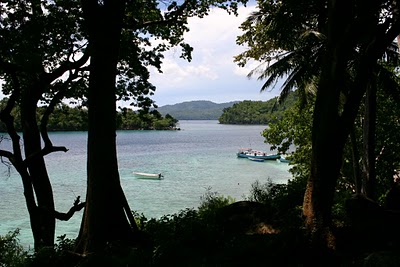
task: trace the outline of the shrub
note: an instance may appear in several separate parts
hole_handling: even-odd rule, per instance
[[[235,202],[235,199],[229,196],[225,197],[220,195],[216,192],[211,192],[211,188],[207,188],[207,190],[205,194],[200,198],[201,202],[199,207],[198,209],[200,216],[205,217],[213,215],[217,212],[218,209],[231,204]]]
[[[281,228],[298,228],[302,223],[301,214],[303,198],[306,184],[302,179],[295,179],[288,182],[288,184],[279,184],[273,183],[270,179],[264,184],[262,184],[258,181],[254,182],[251,187],[250,195],[248,198],[249,201],[253,201],[265,204],[269,212],[268,216]]]
[[[28,253],[19,243],[17,236],[19,235],[19,229],[17,229],[12,232],[10,232],[4,236],[0,236],[0,267],[5,267],[24,266]]]

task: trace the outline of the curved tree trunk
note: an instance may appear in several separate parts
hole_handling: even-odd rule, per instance
[[[311,172],[308,180],[304,198],[303,213],[305,216],[305,222],[309,232],[314,247],[321,247],[332,246],[330,237],[331,211],[336,184],[341,165],[344,143],[341,138],[339,118],[337,109],[338,105],[340,84],[332,83],[332,78],[324,75],[321,79],[320,86],[317,95],[314,113],[312,136],[312,151]],[[339,66],[337,59],[332,59],[332,66]],[[329,67],[326,73],[332,73]],[[341,75],[337,73],[334,75]]]
[[[45,164],[44,158],[41,154],[41,139],[36,118],[36,103],[35,98],[29,92],[23,92],[21,110],[21,119],[23,127],[23,139],[26,162],[29,173],[31,183],[36,197],[37,205],[36,209],[28,208],[31,220],[31,226],[33,233],[36,250],[44,246],[54,246],[55,226],[55,218],[50,211],[54,211],[55,207],[52,188]],[[25,187],[29,187],[28,183]]]
[[[35,195],[32,183],[32,179],[27,167],[25,165],[22,155],[20,144],[20,138],[14,126],[14,119],[11,112],[14,107],[20,92],[19,85],[15,84],[15,89],[7,103],[7,107],[0,111],[0,120],[6,125],[7,131],[12,141],[13,152],[0,151],[9,156],[9,159],[20,175],[21,175],[24,192],[25,202],[28,210],[32,232],[34,239],[34,247],[37,252],[42,246],[48,246],[53,244],[53,240],[50,240],[48,231],[52,228],[52,223],[45,223],[43,228],[41,229],[41,221],[39,210],[36,202]],[[28,151],[30,146],[27,142],[24,146]],[[14,82],[17,83],[17,79],[13,75]],[[25,131],[25,135],[29,135],[27,131]],[[44,199],[42,194],[42,200]],[[50,227],[45,227],[50,225]]]
[[[344,13],[345,1],[333,1],[328,17],[328,24],[327,45],[316,100],[314,112],[312,134],[312,150],[311,173],[308,181],[304,199],[303,210],[305,217],[305,222],[311,237],[312,243],[315,247],[327,247],[332,246],[330,237],[331,211],[336,183],[338,178],[342,160],[342,154],[346,137],[343,136],[339,113],[339,99],[341,90],[344,86],[347,59],[350,52],[344,41],[345,32],[343,31],[348,25],[351,15],[348,11]]]

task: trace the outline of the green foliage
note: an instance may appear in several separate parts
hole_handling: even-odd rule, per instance
[[[183,210],[178,213],[164,216],[158,219],[152,219],[148,220],[142,215],[135,215],[139,227],[148,237],[152,241],[153,251],[152,262],[156,265],[170,265],[189,266],[194,263],[197,264],[205,264],[216,261],[220,261],[218,253],[223,245],[223,235],[222,226],[217,223],[217,213],[221,208],[234,202],[234,198],[222,196],[208,189],[206,193],[201,198],[201,203],[198,210],[190,209]]]
[[[82,131],[87,130],[88,126],[88,112],[86,108],[81,108],[77,107],[75,108],[71,108],[64,104],[57,106],[50,117],[46,128],[50,131]],[[45,108],[38,108],[38,115],[40,118],[45,111]]]
[[[313,104],[310,100],[307,105],[303,106],[298,102],[285,111],[281,120],[271,123],[268,128],[264,130],[262,134],[265,138],[265,142],[272,145],[271,148],[283,153],[290,151],[291,166],[290,171],[295,179],[288,181],[287,190],[283,188],[281,192],[278,189],[279,194],[276,193],[276,185],[269,183],[262,186],[256,184],[252,191],[255,198],[264,203],[271,201],[271,196],[274,200],[275,208],[278,207],[291,210],[294,207],[289,207],[287,203],[280,202],[279,199],[283,200],[292,198],[293,203],[297,203],[298,207],[302,205],[304,190],[306,185],[306,181],[310,175],[310,166],[312,149],[311,146],[311,136],[313,112]],[[341,176],[337,184],[332,215],[336,224],[342,224],[345,219],[345,201],[353,194],[354,184],[353,169],[351,157],[351,148],[349,143],[345,148],[344,161],[342,167]],[[282,198],[282,193],[284,196],[287,192],[287,197]]]
[[[311,135],[313,111],[313,104],[311,101],[305,106],[301,106],[299,102],[286,110],[281,120],[269,124],[267,129],[264,130],[263,135],[268,143],[272,145],[271,149],[276,149],[283,153],[294,150],[290,155],[292,168],[290,170],[295,178],[295,182],[298,178],[303,180],[310,176],[311,148]],[[400,160],[398,152],[400,142],[398,133],[400,129],[398,122],[400,111],[394,96],[388,95],[381,88],[378,92],[376,146],[376,154],[377,194],[381,204],[384,204],[384,199],[387,192],[393,184],[393,177],[397,175],[397,171],[400,165]],[[345,147],[343,157],[343,163],[341,169],[340,176],[337,183],[334,202],[332,209],[332,215],[336,224],[342,224],[345,219],[345,202],[354,192],[354,169],[352,155],[352,148],[349,141]],[[363,151],[362,144],[362,128],[363,114],[361,111],[355,124],[355,129],[358,151]],[[361,163],[363,154],[359,154],[357,160]]]
[[[172,263],[198,261],[196,258],[202,257],[202,252],[200,249],[196,252],[195,248],[204,244],[204,240],[207,239],[207,229],[204,224],[197,211],[190,209],[186,209],[177,214],[163,216],[158,220],[152,219],[147,222],[144,229],[151,237],[155,245],[154,248],[153,260],[157,263],[163,263],[161,262],[172,264]]]
[[[17,96],[21,90],[25,93],[29,91],[33,97],[31,101],[40,101],[46,105],[53,101],[58,103],[64,98],[87,100],[87,93],[89,68],[83,66],[89,59],[88,26],[83,13],[81,1],[38,1],[33,4],[27,1],[4,0],[1,7],[0,39],[4,40],[0,44],[0,76],[6,83],[1,87],[6,95],[13,93]],[[146,110],[155,105],[151,97],[156,89],[150,82],[150,73],[148,69],[151,66],[161,72],[163,53],[174,47],[178,47],[181,51],[180,57],[190,61],[193,48],[185,42],[183,36],[185,32],[189,31],[188,18],[193,17],[201,18],[207,15],[212,7],[224,9],[230,14],[237,14],[238,5],[248,2],[244,0],[224,1],[226,0],[179,2],[174,1],[160,3],[159,1],[151,0],[149,1],[121,1],[121,16],[123,26],[121,39],[114,41],[119,43],[120,50],[116,75],[116,100],[130,101],[133,106]],[[93,2],[93,12],[101,10],[104,2]],[[165,123],[159,123],[159,127],[163,127]],[[71,125],[76,128],[81,126]]]
[[[270,179],[264,184],[262,184],[258,181],[254,182],[251,187],[250,195],[247,200],[258,202],[266,205],[268,212],[267,217],[271,219],[271,221],[281,229],[296,228],[302,226],[301,209],[303,203],[303,199],[306,186],[306,179],[299,179],[288,180],[288,184],[279,184],[273,183]]]
[[[249,264],[253,266],[265,263],[267,257],[270,264],[277,263],[283,264],[303,261],[305,257],[302,253],[305,247],[301,232],[293,229],[286,228],[285,224],[297,225],[293,220],[295,216],[286,216],[291,212],[299,214],[298,210],[293,212],[294,208],[299,202],[291,194],[299,189],[299,185],[294,186],[276,185],[270,183],[266,185],[255,185],[259,190],[253,196],[259,195],[254,200],[273,202],[277,204],[286,202],[288,206],[283,206],[280,215],[284,216],[279,220],[278,215],[274,217],[279,224],[279,228],[286,231],[279,234],[267,235],[247,235],[240,232],[225,232],[231,226],[226,224],[226,219],[219,217],[221,209],[235,200],[229,197],[224,197],[208,189],[201,199],[201,204],[198,210],[192,209],[186,209],[174,214],[162,216],[158,219],[148,219],[142,214],[134,213],[140,232],[138,239],[140,243],[133,249],[117,243],[111,243],[100,254],[83,257],[73,252],[74,240],[67,239],[63,236],[59,237],[55,249],[45,248],[30,256],[26,262],[26,266],[57,266],[61,267],[78,266],[205,266],[228,266]],[[294,257],[283,257],[289,253]]]
[[[292,90],[299,90],[303,99],[306,99],[307,92],[315,92],[315,82],[318,78],[321,61],[320,55],[323,50],[324,35],[319,31],[323,29],[320,24],[325,18],[324,10],[325,2],[312,0],[290,1],[270,1],[258,0],[257,5],[258,9],[253,13],[242,23],[241,28],[244,33],[237,38],[237,43],[249,47],[246,51],[234,57],[239,66],[244,66],[251,60],[255,60],[264,63],[249,73],[249,76],[257,76],[259,80],[265,80],[264,84],[261,89],[262,91],[275,86],[278,80],[286,79],[281,88],[281,95],[282,100],[286,98]]]
[[[267,257],[269,263],[280,262],[287,262],[281,257],[295,251],[296,256],[294,261],[301,261],[304,255],[300,255],[302,240],[301,234],[295,229],[301,225],[301,212],[298,207],[303,198],[302,191],[306,186],[299,183],[292,183],[290,187],[283,185],[274,185],[270,184],[263,186],[259,184],[254,186],[258,191],[258,196],[268,196],[259,198],[265,201],[272,202],[279,207],[279,212],[275,211],[272,218],[280,228],[286,231],[278,235],[247,235],[240,232],[225,232],[232,225],[226,225],[226,218],[221,218],[221,209],[232,202],[233,198],[221,196],[209,189],[201,199],[201,204],[198,210],[186,209],[176,214],[163,216],[159,219],[146,220],[141,217],[140,222],[140,229],[148,235],[153,243],[153,265],[158,266],[226,266],[249,264],[253,266],[264,263]],[[252,200],[257,201],[254,197]]]
[[[77,98],[84,98],[84,90],[86,86],[87,72],[80,68],[89,58],[81,55],[85,53],[87,46],[83,24],[83,20],[79,1],[39,1],[35,2],[7,0],[2,2],[2,18],[0,26],[0,38],[4,41],[0,43],[0,77],[6,82],[2,87],[3,93],[7,95],[15,93],[18,103],[24,97],[35,104],[39,101],[47,105],[55,95],[60,92],[58,97]],[[63,79],[59,78],[64,75]]]
[[[215,215],[215,212],[219,209],[223,207],[231,204],[235,202],[235,199],[229,196],[225,197],[218,194],[218,192],[213,192],[212,193],[211,188],[207,188],[207,190],[205,194],[201,197],[201,201],[200,205],[198,209],[200,216],[206,217]]]
[[[386,195],[398,177],[398,172],[400,165],[400,156],[397,152],[400,148],[400,141],[398,133],[400,130],[400,125],[398,121],[400,116],[400,107],[398,104],[398,95],[393,92],[389,92],[383,88],[378,88],[377,95],[376,119],[375,148],[375,162],[376,182],[375,187],[377,200],[381,205],[385,205],[385,201]],[[350,194],[347,192],[354,192],[354,169],[352,155],[352,148],[349,141],[345,148],[343,156],[343,163],[341,173],[341,178],[338,182],[338,187],[337,194],[342,194],[343,197]],[[363,163],[363,131],[364,111],[365,106],[363,103],[354,125],[356,147],[359,153],[356,159],[360,165]],[[360,166],[360,173],[362,167]]]
[[[20,245],[17,237],[19,233],[18,228],[14,231],[9,233],[4,236],[0,236],[0,267],[13,267],[24,266],[26,260],[28,256],[28,252],[24,250],[24,248]]]
[[[131,109],[124,108],[119,112],[117,114],[117,128],[120,130],[132,130],[145,129],[166,130],[173,129],[178,121],[175,118],[168,114],[163,118],[156,110],[149,113],[136,112]],[[76,107],[72,108],[65,104],[58,104],[55,108],[51,116],[50,117],[47,125],[48,131],[86,131],[88,128],[88,110],[83,107]],[[18,108],[14,108],[12,114],[15,119],[15,126],[17,131],[21,131],[20,119],[20,112]],[[38,120],[42,117],[46,109],[45,107],[38,107]],[[8,98],[5,98],[0,101],[0,108],[3,108]],[[5,132],[6,130],[5,125],[0,122],[0,132]]]
[[[149,113],[145,112],[136,112],[130,109],[124,108],[117,115],[117,129],[124,130],[136,130],[141,129],[148,130],[152,129],[159,130],[167,130],[174,129],[178,121],[175,118],[168,114],[163,118],[158,111],[154,110]]]
[[[291,165],[293,166],[290,170],[295,177],[302,177],[302,179],[309,176],[309,171],[311,159],[311,133],[312,125],[313,107],[312,103],[302,108],[299,102],[296,102],[284,112],[280,120],[270,123],[266,129],[264,130],[262,134],[265,138],[265,142],[271,145],[271,149],[276,149],[282,153],[286,153],[289,151],[294,151],[290,155]]]
[[[30,257],[28,266],[57,266],[62,267],[75,266],[80,259],[77,255],[74,254],[75,244],[75,240],[66,238],[66,235],[62,235],[57,237],[57,241],[54,248],[50,247],[43,247],[33,255]]]
[[[394,177],[398,178],[398,171],[400,168],[400,156],[398,152],[400,149],[400,126],[399,120],[400,116],[400,108],[398,95],[388,95],[388,93],[381,90],[378,93],[378,100],[376,135],[376,148],[375,152],[376,158],[376,171],[378,184],[377,187],[378,197],[386,194],[386,193],[394,183]]]
[[[219,119],[219,122],[223,124],[269,124],[278,120],[283,116],[283,112],[288,108],[293,105],[296,98],[295,94],[291,94],[289,98],[283,103],[278,105],[278,98],[276,97],[265,102],[259,101],[244,101],[234,104],[232,107],[224,108],[223,113]]]

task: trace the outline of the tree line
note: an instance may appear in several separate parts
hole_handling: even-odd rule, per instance
[[[128,108],[121,108],[117,113],[117,130],[171,130],[176,128],[177,120],[167,113],[164,117],[156,110],[153,110],[147,113],[133,110]],[[88,131],[88,110],[84,107],[71,107],[62,103],[55,107],[48,121],[47,126],[48,131]],[[17,131],[22,131],[20,116],[20,112],[18,108],[14,108],[12,115],[15,119],[15,127]],[[45,107],[38,107],[37,112],[38,121],[42,117],[46,109]],[[2,123],[0,123],[0,132],[7,132],[6,126]],[[8,99],[6,98],[0,101],[0,107],[4,107]]]
[[[262,101],[252,101],[248,100],[236,103],[231,107],[225,108],[223,109],[223,113],[218,119],[221,124],[262,124],[266,125],[270,123],[281,119],[285,110],[294,104],[297,98],[295,94],[291,94],[281,103],[279,103],[279,97],[276,97],[264,102]]]

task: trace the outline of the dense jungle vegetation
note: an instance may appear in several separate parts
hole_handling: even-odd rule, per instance
[[[132,109],[124,108],[117,111],[117,130],[170,130],[175,129],[177,120],[167,113],[164,117],[156,110],[153,110],[147,113],[146,112],[134,111]],[[48,131],[88,131],[88,110],[84,107],[71,107],[65,104],[60,104],[54,108],[54,110],[48,121],[47,126]],[[15,126],[17,132],[22,130],[20,123],[20,113],[18,109],[15,109],[12,114],[16,121]],[[45,107],[39,107],[37,115],[39,120],[42,118],[45,111]],[[6,128],[4,124],[0,122],[0,132],[6,132]],[[4,106],[8,99],[6,98],[0,101],[0,106]]]
[[[294,94],[290,94],[285,100],[280,103],[278,97],[273,98],[267,101],[251,101],[249,100],[236,103],[231,107],[224,108],[223,113],[218,119],[221,124],[255,124],[266,125],[272,122],[275,122],[282,119],[284,111],[289,107],[293,106],[297,98]]]

